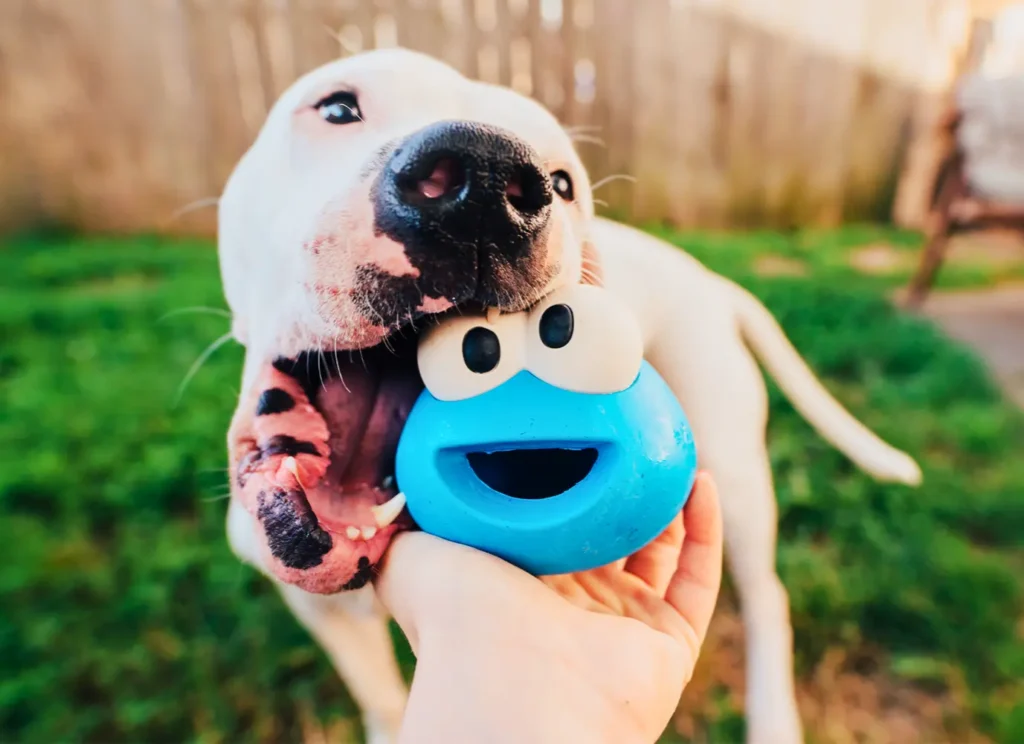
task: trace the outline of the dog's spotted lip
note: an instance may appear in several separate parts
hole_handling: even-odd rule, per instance
[[[330,593],[363,584],[357,578],[366,573],[360,565],[364,559],[375,566],[398,531],[412,527],[411,517],[395,509],[394,454],[406,417],[423,387],[415,363],[415,339],[408,335],[362,351],[308,351],[292,359],[277,359],[275,368],[298,382],[312,405],[310,414],[321,419],[328,435],[326,457],[320,460],[320,470],[314,469],[316,453],[301,452],[282,458],[274,476],[293,512],[307,515],[300,531],[282,519],[272,526],[264,520],[268,546],[279,565],[275,570],[282,579],[312,591]],[[302,561],[290,559],[301,544]]]

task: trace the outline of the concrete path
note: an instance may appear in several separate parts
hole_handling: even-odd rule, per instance
[[[929,297],[921,313],[933,319],[952,337],[971,347],[987,362],[995,377],[1011,397],[1024,409],[1024,285],[1018,284],[971,292],[938,292]]]

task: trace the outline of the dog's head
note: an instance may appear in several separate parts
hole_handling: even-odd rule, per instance
[[[390,353],[434,315],[473,307],[520,311],[558,286],[580,282],[590,262],[586,232],[594,211],[588,178],[567,134],[543,106],[508,89],[472,81],[435,59],[404,50],[383,50],[350,57],[312,71],[287,90],[273,108],[262,131],[229,180],[220,202],[219,247],[225,293],[233,314],[233,333],[248,351],[243,387],[251,388],[260,368],[277,359],[304,359],[321,391],[309,395],[329,425],[333,485],[348,514],[353,499],[382,500],[402,422],[420,386],[392,382],[410,369],[408,355]],[[323,511],[338,511],[340,504],[320,508],[309,498],[312,515],[324,523]],[[323,561],[342,574],[355,560]],[[344,586],[347,577],[339,574],[315,586]],[[349,550],[343,540],[334,539],[331,552]],[[369,551],[373,561],[387,544]]]
[[[285,92],[273,108],[262,131],[229,180],[220,203],[220,254],[226,296],[235,317],[234,334],[253,354],[293,355],[310,348],[361,349],[376,345],[392,333],[422,317],[468,303],[519,311],[557,285],[579,281],[584,227],[593,210],[587,176],[567,134],[541,105],[508,89],[469,80],[433,58],[403,50],[380,50],[333,62],[306,75]]]

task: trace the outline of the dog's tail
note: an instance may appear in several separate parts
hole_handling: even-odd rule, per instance
[[[909,455],[890,446],[853,417],[825,388],[792,345],[770,312],[751,294],[737,285],[731,285],[736,289],[739,320],[742,336],[794,406],[820,434],[859,466],[879,480],[918,485],[923,477],[919,466]]]

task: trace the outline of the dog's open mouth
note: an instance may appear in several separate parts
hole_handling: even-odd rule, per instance
[[[276,369],[298,382],[314,409],[297,406],[283,413],[287,434],[269,439],[281,453],[263,447],[261,458],[283,453],[282,468],[291,473],[301,488],[287,491],[259,508],[272,553],[289,569],[307,572],[316,566],[317,577],[302,578],[302,583],[315,581],[317,589],[355,588],[368,580],[370,570],[383,554],[395,531],[410,524],[394,481],[394,461],[398,440],[406,419],[423,386],[416,367],[415,338],[390,338],[387,343],[366,350],[337,352],[309,351],[293,359],[279,359],[273,363]],[[312,444],[315,431],[327,426],[329,458],[322,458]]]
[[[466,458],[474,474],[485,484],[492,489],[508,496],[520,499],[541,499],[550,498],[564,493],[580,482],[591,472],[598,458],[598,451],[593,448],[527,448],[467,453]]]

